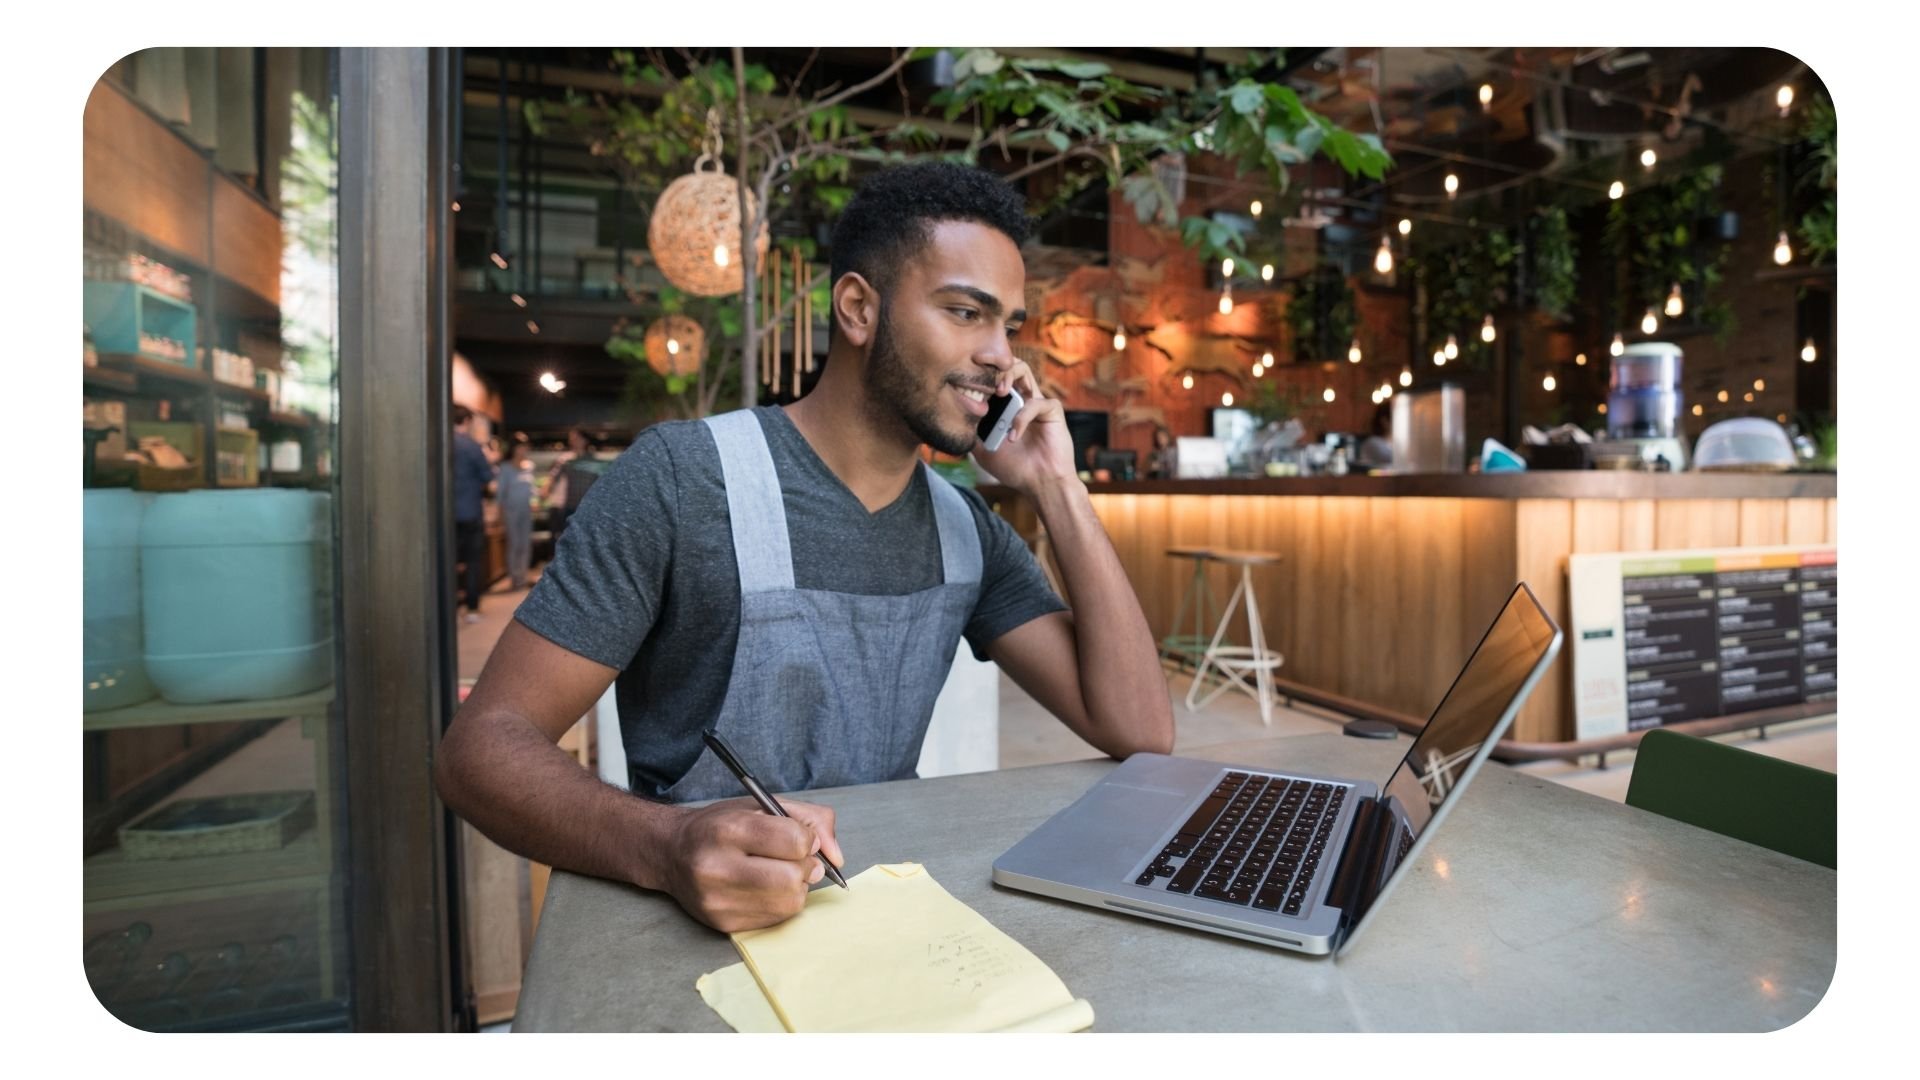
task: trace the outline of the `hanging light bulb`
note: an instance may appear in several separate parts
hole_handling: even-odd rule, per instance
[[[1608,192],[1608,196],[1610,200],[1618,200],[1623,197],[1625,190],[1624,183],[1619,180],[1614,180],[1610,186]]]
[[[1272,351],[1265,351],[1259,363],[1266,368],[1271,368],[1275,362]]]
[[[1543,389],[1550,392],[1555,390],[1557,386],[1556,378],[1551,374],[1547,374],[1543,379],[1542,383]]]
[[[1363,358],[1362,350],[1357,337],[1351,343],[1348,352],[1348,359],[1350,363],[1357,364],[1361,362]]]
[[[529,332],[536,335],[541,332],[538,324],[535,320],[529,319],[526,323]]]
[[[1332,387],[1328,387],[1324,391],[1322,396],[1324,401],[1328,403],[1333,403],[1336,399],[1336,392]]]
[[[1665,314],[1671,318],[1678,318],[1684,313],[1684,301],[1680,284],[1675,281],[1665,304]]]
[[[1413,228],[1413,224],[1410,218],[1402,218],[1398,223],[1397,229],[1399,234],[1404,237],[1409,236]]]
[[[1394,266],[1394,261],[1389,242],[1383,235],[1374,260],[1374,267],[1377,273],[1383,275],[1391,273]]]
[[[1394,389],[1391,383],[1383,383],[1381,389],[1382,399],[1390,399],[1394,393]]]
[[[680,351],[680,345],[676,338],[668,337],[666,344],[666,350],[670,356],[677,356]]]
[[[1617,332],[1612,339],[1609,350],[1611,355],[1616,357],[1624,354],[1624,342],[1622,334]]]
[[[1191,374],[1183,375],[1182,382],[1183,389],[1191,390],[1194,385],[1194,380]]]
[[[1702,416],[1704,412],[1703,406],[1696,403],[1691,408],[1692,415],[1696,416]]]
[[[1640,155],[1640,161],[1644,168],[1652,169],[1657,162],[1657,155],[1655,150],[1651,148],[1645,148]]]
[[[1445,351],[1443,350],[1436,350],[1433,355],[1433,362],[1435,366],[1444,366],[1447,361]]]
[[[1450,171],[1446,175],[1444,181],[1444,187],[1447,195],[1450,199],[1456,197],[1459,187],[1459,180],[1458,175]]]
[[[1263,209],[1263,205],[1260,200],[1256,199],[1250,203],[1250,211],[1252,216],[1257,219],[1261,216]]]
[[[728,266],[730,262],[728,247],[723,243],[716,245],[714,252],[714,261],[717,266],[724,268]]]
[[[1776,103],[1779,109],[1780,116],[1784,118],[1788,115],[1795,96],[1792,85],[1782,85],[1776,93]]]
[[[511,301],[517,306],[523,308],[528,307],[527,302],[524,297],[517,293],[513,293],[510,297]]]
[[[1773,255],[1776,264],[1782,266],[1788,265],[1792,259],[1792,250],[1787,232],[1783,230],[1779,234]]]
[[[1115,351],[1125,351],[1127,344],[1127,338],[1123,326],[1117,327],[1113,339],[1113,346]]]
[[[1231,257],[1223,259],[1221,271],[1223,278],[1231,278],[1233,274],[1235,263]]]
[[[508,261],[500,252],[495,251],[491,253],[491,261],[500,269],[504,270],[508,269]]]
[[[1493,317],[1489,312],[1484,318],[1480,333],[1482,341],[1490,344],[1496,340],[1497,333]]]
[[[1370,393],[1370,400],[1377,405],[1382,401],[1381,393],[1379,389],[1376,389]]]
[[[1724,403],[1729,402],[1729,392],[1724,389],[1717,392],[1717,401]]]
[[[1274,274],[1274,269],[1273,265],[1269,263],[1262,266],[1261,274],[1263,282],[1270,282]]]
[[[1597,412],[1603,416],[1608,412],[1607,406],[1604,402],[1597,405]]]
[[[1754,402],[1755,397],[1753,392],[1746,392],[1743,396],[1743,400],[1748,403]]]
[[[1658,317],[1654,308],[1648,307],[1639,326],[1643,334],[1653,334],[1658,328]]]
[[[1576,355],[1575,362],[1577,366],[1585,366],[1587,362],[1587,355],[1583,352]]]
[[[1445,343],[1443,351],[1446,359],[1451,360],[1457,358],[1459,351],[1456,335],[1449,334]]]
[[[1489,108],[1494,95],[1494,89],[1490,83],[1483,83],[1479,88],[1478,95],[1480,104],[1484,110]]]
[[[1403,367],[1403,369],[1399,376],[1399,384],[1403,387],[1409,387],[1412,382],[1412,373],[1410,368]]]
[[[1267,368],[1261,363],[1257,361],[1252,366],[1252,373],[1253,377],[1258,378],[1262,376]]]
[[[1234,395],[1230,392],[1223,392],[1221,402],[1223,407],[1231,407],[1234,403]]]
[[[1803,362],[1808,363],[1813,363],[1817,358],[1817,353],[1813,339],[1807,338],[1800,352],[1800,357]]]
[[[1766,384],[1764,378],[1755,378],[1753,385],[1753,390],[1760,392],[1764,392],[1766,388]]]
[[[461,209],[461,204],[456,200],[451,203],[451,212],[458,213]]]
[[[1228,315],[1233,311],[1234,303],[1231,296],[1230,291],[1223,291],[1219,303],[1218,308],[1220,315]]]

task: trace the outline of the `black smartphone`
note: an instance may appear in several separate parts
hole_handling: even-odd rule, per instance
[[[990,397],[988,411],[977,426],[977,436],[983,448],[989,451],[997,450],[1003,443],[1017,415],[1024,404],[1024,400],[1016,390],[1010,389],[1007,395]]]

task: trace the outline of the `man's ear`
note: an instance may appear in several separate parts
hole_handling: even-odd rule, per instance
[[[876,289],[859,273],[850,272],[845,274],[834,284],[831,296],[832,310],[836,331],[854,348],[864,348],[871,343],[877,322],[879,307],[879,297]]]

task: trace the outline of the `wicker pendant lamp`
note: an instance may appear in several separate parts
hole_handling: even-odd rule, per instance
[[[741,253],[740,195],[736,180],[726,174],[720,159],[722,148],[718,109],[709,109],[703,149],[692,172],[671,182],[655,204],[648,229],[648,245],[653,258],[666,278],[675,286],[694,295],[709,297],[732,295],[744,287]],[[769,235],[763,224],[755,239],[756,256],[763,262],[769,246]],[[750,192],[747,205],[757,214],[757,207]]]
[[[672,314],[656,321],[648,328],[644,341],[648,364],[662,376],[690,376],[696,373],[703,361],[706,344],[704,330],[698,322],[683,315]]]

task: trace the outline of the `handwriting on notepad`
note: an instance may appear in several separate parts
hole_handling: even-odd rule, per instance
[[[1008,957],[990,942],[981,940],[971,931],[956,931],[944,934],[927,944],[929,969],[947,978],[947,986],[968,993],[978,992],[989,983],[1009,975],[1015,969]]]

